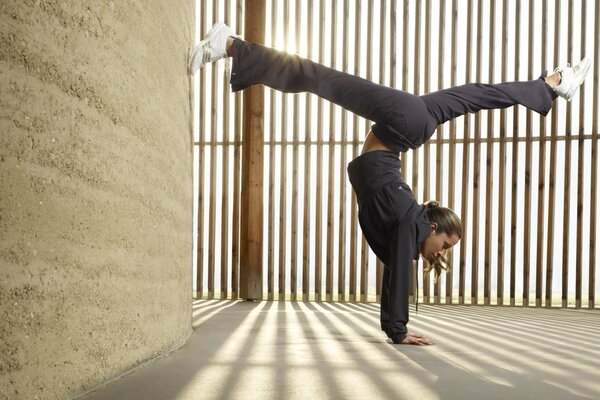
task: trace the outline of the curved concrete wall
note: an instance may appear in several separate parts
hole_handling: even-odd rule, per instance
[[[181,345],[191,335],[192,241],[192,138],[191,83],[185,68],[193,37],[194,5],[189,1],[96,1],[8,0],[0,2],[0,398],[47,399],[72,397],[148,359]]]

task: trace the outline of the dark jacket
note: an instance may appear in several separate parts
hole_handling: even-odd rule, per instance
[[[417,203],[410,188],[401,178],[400,169],[401,165],[398,153],[386,151],[372,151],[359,156],[349,163],[347,168],[351,183],[356,194],[359,208],[359,222],[364,235],[372,250],[385,265],[381,299],[381,322],[382,328],[394,342],[398,343],[406,336],[406,325],[409,319],[408,306],[410,273],[413,259],[418,259],[420,244],[431,235],[430,223],[425,211],[425,206]]]

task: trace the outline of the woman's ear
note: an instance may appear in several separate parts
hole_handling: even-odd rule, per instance
[[[436,233],[437,227],[438,227],[437,223],[433,222],[432,224],[431,222],[432,233]]]

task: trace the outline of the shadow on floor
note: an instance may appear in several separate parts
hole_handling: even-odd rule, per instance
[[[178,351],[92,393],[87,399],[233,399],[245,398],[278,399],[332,398],[349,399],[409,398],[428,399],[496,399],[517,398],[556,399],[600,399],[600,333],[597,329],[600,311],[581,313],[575,310],[441,305],[421,305],[418,316],[411,311],[410,329],[428,335],[439,344],[432,346],[394,346],[379,328],[379,305],[370,303],[262,302],[199,300],[194,302],[194,334],[188,343]]]

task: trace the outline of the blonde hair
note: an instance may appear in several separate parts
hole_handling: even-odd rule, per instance
[[[430,200],[424,203],[426,207],[426,213],[430,222],[434,222],[438,225],[436,231],[439,233],[445,233],[449,235],[457,235],[460,240],[463,234],[462,225],[459,217],[449,208],[440,206],[438,201]],[[450,266],[446,258],[440,256],[432,262],[428,262],[424,268],[424,273],[429,274],[433,269],[434,273],[434,281],[436,284],[443,269],[447,273],[451,271]]]

